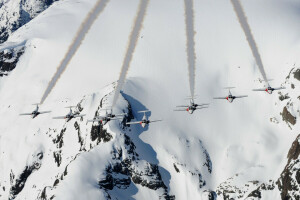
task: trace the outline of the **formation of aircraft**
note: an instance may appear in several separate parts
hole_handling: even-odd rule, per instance
[[[91,120],[87,120],[87,122],[99,122],[103,124],[101,125],[105,125],[108,122],[112,120],[123,119],[122,115],[123,116],[127,114],[126,113],[118,114],[114,114],[112,113],[112,109],[110,109],[110,113],[107,112],[108,109],[100,109],[102,110],[106,110],[106,112],[105,116],[96,116],[95,118]]]
[[[123,119],[123,118],[126,114],[127,113],[113,114],[111,107],[110,109],[106,108],[107,109],[99,109],[101,110],[105,110],[105,115],[103,116],[97,116],[93,119],[91,120],[87,120],[87,122],[98,122],[103,124],[104,125],[108,123],[109,121],[114,120]],[[186,111],[190,114],[194,114],[194,111],[206,108],[208,108],[209,103],[196,104],[194,101],[195,97],[189,97],[187,98],[189,101],[189,105],[178,105],[174,111]],[[149,120],[146,114],[150,110],[145,110],[143,111],[138,111],[138,113],[143,113],[143,117],[141,121],[127,122],[126,124],[128,125],[139,124],[144,128],[149,124],[153,122],[158,122],[163,120]],[[69,107],[65,107],[70,109],[68,114],[61,116],[53,117],[53,119],[66,119],[66,122],[69,122],[71,119],[85,116],[85,114],[81,114],[78,112],[73,112],[72,108],[76,106],[67,106]],[[233,95],[230,90],[234,88],[235,87],[227,87],[223,89],[228,89],[228,95],[223,97],[214,97],[214,99],[224,99],[231,103],[235,100],[235,99],[240,98],[248,97],[248,95]],[[33,118],[34,118],[41,114],[49,113],[52,111],[39,111],[39,105],[41,104],[32,104],[36,106],[35,110],[30,113],[22,113],[19,115],[29,115]],[[271,87],[269,83],[266,84],[268,85],[263,88],[257,89],[253,89],[253,91],[264,91],[268,93],[268,94],[272,94],[274,90],[278,90],[285,89],[285,87],[279,87],[275,88]],[[107,111],[110,110],[110,112]]]
[[[207,108],[209,107],[206,107],[210,104],[195,104],[194,101],[194,97],[187,97],[189,98],[186,98],[190,100],[190,104],[188,105],[180,105],[175,107],[179,108],[181,109],[176,109],[173,111],[186,111],[190,113],[190,114],[194,114],[192,113],[196,110]]]
[[[75,106],[69,106],[65,108],[69,108],[70,109],[68,114],[64,115],[66,116],[61,116],[53,117],[53,119],[66,119],[66,122],[68,122],[72,119],[74,118],[81,117],[85,116],[85,114],[81,114],[81,115],[77,112],[73,112],[72,109],[73,107],[77,107]]]
[[[33,104],[31,105],[36,105],[36,109],[30,113],[22,113],[19,115],[31,115],[32,119],[33,119],[39,115],[40,114],[50,113],[52,111],[39,111],[39,103],[35,103],[37,104]]]
[[[125,124],[129,125],[136,124],[140,124],[143,128],[150,123],[161,121],[163,120],[151,120],[151,121],[147,118],[146,113],[146,112],[150,112],[149,110],[145,110],[143,111],[138,111],[138,113],[144,113],[143,117],[141,121],[128,122]]]
[[[234,88],[236,87],[226,87],[223,89],[228,89],[228,95],[225,97],[214,97],[214,99],[224,99],[229,100],[227,101],[231,103],[235,100],[233,99],[240,98],[248,97],[248,95],[244,95],[236,96],[232,95],[231,91],[229,90]]]

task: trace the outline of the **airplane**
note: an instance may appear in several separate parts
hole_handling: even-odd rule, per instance
[[[195,104],[194,101],[194,97],[187,97],[189,98],[186,98],[190,100],[190,104],[188,105],[180,105],[175,107],[181,108],[183,109],[177,109],[173,111],[186,111],[190,113],[190,114],[194,114],[192,113],[196,110],[207,108],[209,107],[204,107],[210,104]]]
[[[223,89],[228,89],[229,91],[228,96],[224,97],[214,97],[214,99],[224,99],[228,100],[228,102],[232,103],[234,99],[239,98],[249,97],[248,96],[248,95],[235,96],[233,95],[232,94],[230,90],[231,89],[235,88],[233,87],[226,87]]]
[[[287,89],[285,87],[281,87],[275,88],[271,87],[268,83],[268,86],[264,88],[258,89],[253,89],[253,91],[265,91],[269,94],[272,94],[274,90],[276,90]]]
[[[138,111],[138,113],[144,113],[144,115],[141,121],[127,122],[126,125],[136,124],[140,124],[144,129],[146,125],[153,122],[163,121],[161,120],[152,120],[151,122],[148,118],[147,119],[146,112],[150,112],[149,110],[146,110],[142,111]]]
[[[74,112],[73,114],[72,108],[77,106],[69,106],[64,108],[69,108],[70,110],[68,114],[64,116],[53,117],[53,119],[66,119],[66,122],[69,122],[71,119],[79,117],[85,116],[85,114],[79,115],[79,114],[78,112]]]
[[[105,116],[109,118],[113,118],[123,116],[127,114],[125,113],[117,114],[113,114],[112,108],[108,109],[104,108],[105,109],[99,109],[101,110],[105,110],[106,111],[106,115]],[[110,110],[110,113],[107,112],[107,110]]]
[[[122,119],[124,119],[120,117],[116,118],[113,118],[105,116],[97,116],[99,117],[95,117],[95,118],[91,120],[87,120],[87,122],[99,122],[103,124],[101,125],[104,125],[108,123],[108,122],[112,120]]]
[[[214,97],[214,99],[225,99],[230,103],[232,103],[234,99],[248,97],[248,95],[235,96],[231,94],[230,88],[231,89],[236,88],[234,87],[226,87],[223,89],[228,89],[228,95],[225,97]]]
[[[33,112],[29,113],[23,113],[19,115],[31,115],[32,119],[33,119],[39,115],[40,114],[50,113],[52,111],[39,111],[39,105],[41,104],[37,103],[36,104],[32,104],[32,105],[36,105],[36,108]]]
[[[92,120],[87,120],[87,122],[93,122],[97,121],[102,123],[102,125],[104,125],[108,122],[112,120],[123,119],[123,117],[120,117],[126,115],[126,113],[118,114],[112,114],[112,108],[111,110],[110,108],[111,112],[109,114],[107,111],[108,110],[110,109],[100,109],[101,110],[106,110],[106,114],[105,116],[98,116],[96,117]]]

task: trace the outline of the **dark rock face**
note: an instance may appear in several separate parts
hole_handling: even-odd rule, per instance
[[[41,162],[43,157],[43,153],[41,152],[37,154],[35,158],[36,158],[34,162],[30,165],[29,166],[25,166],[25,168],[18,178],[14,181],[15,177],[13,173],[11,173],[11,183],[15,182],[14,183],[10,189],[10,195],[9,199],[14,199],[23,189],[28,178],[34,171],[38,170],[41,166]]]
[[[122,157],[123,149],[115,149],[112,153],[113,159],[115,161],[108,166],[107,165],[105,178],[99,180],[98,184],[100,188],[105,190],[108,196],[112,196],[109,191],[114,189],[114,187],[121,189],[127,189],[132,183],[141,185],[148,188],[152,190],[157,190],[161,188],[165,191],[163,195],[164,199],[173,199],[176,197],[168,195],[168,189],[162,179],[158,165],[150,163],[144,160],[140,160],[138,155],[135,151],[135,146],[128,136],[126,136],[126,142],[124,143],[126,147],[126,153],[130,156],[127,158]]]
[[[20,193],[24,187],[27,179],[31,174],[35,168],[35,166],[26,166],[24,170],[20,176],[16,181],[16,182],[11,188],[10,192],[13,197],[14,197]]]
[[[287,109],[287,107],[284,107],[283,112],[281,113],[283,121],[287,121],[286,122],[291,124],[294,125],[296,124],[296,117],[293,116]]]
[[[54,152],[53,151],[53,156],[55,160],[55,162],[59,168],[60,165],[62,160],[61,155],[61,149],[60,151]]]
[[[99,125],[93,125],[91,131],[91,139],[92,141],[96,141],[98,145],[101,141],[106,142],[107,142],[111,140],[112,139],[112,135],[108,133],[104,128],[103,130],[103,127],[101,123],[97,124]]]
[[[206,200],[216,200],[217,198],[217,194],[213,191],[209,190],[205,190],[204,192],[203,190],[203,194],[202,198]]]
[[[294,73],[294,78],[300,81],[300,69],[297,69]]]
[[[9,72],[11,72],[16,66],[19,59],[24,52],[25,47],[16,47],[18,48],[8,50],[1,52],[0,53],[0,76],[7,76]]]
[[[176,172],[179,173],[180,173],[180,171],[174,162],[173,165],[175,169]]]
[[[300,199],[300,196],[296,193],[299,193],[300,187],[299,183],[300,179],[299,177],[300,175],[299,162],[300,162],[299,158],[300,152],[300,143],[299,145],[300,138],[300,134],[293,143],[288,153],[288,162],[283,171],[280,177],[277,182],[278,187],[281,192],[281,198],[284,199]]]
[[[159,166],[157,165],[141,159],[136,151],[136,147],[130,136],[123,133],[117,137],[123,137],[124,145],[121,146],[126,148],[117,147],[111,152],[113,160],[106,168],[104,178],[100,179],[98,182],[99,187],[105,191],[108,199],[110,199],[113,195],[110,191],[114,189],[115,187],[121,189],[126,189],[133,184],[137,184],[148,188],[152,190],[156,190],[161,189],[164,191],[160,199],[163,198],[169,200],[175,199],[175,196],[168,195],[168,188],[162,179],[162,178]],[[128,115],[124,119],[122,123],[123,125],[123,130],[126,130],[127,128],[126,122],[131,120],[133,117],[132,111],[129,102],[128,105]],[[127,157],[123,157],[124,154]]]
[[[237,200],[252,199],[250,200],[259,199],[263,199],[262,192],[262,191],[269,190],[273,190],[275,187],[275,182],[271,180],[267,183],[262,183],[262,184],[258,181],[249,181],[247,182],[243,185],[236,185],[234,180],[239,178],[240,174],[237,174],[232,177],[228,179],[224,182],[220,184],[217,188],[216,192],[219,198],[226,200]],[[255,188],[255,190],[252,189]]]
[[[284,94],[286,95],[281,94],[281,92],[279,92],[279,96],[280,94],[279,99],[281,101],[283,101],[290,98],[288,95],[289,94]]]
[[[263,183],[256,189],[251,192],[250,193],[247,197],[246,199],[264,199],[263,192],[266,191],[270,191],[275,189],[275,185],[274,181],[271,180],[267,183]]]
[[[290,164],[291,161],[294,160],[295,160],[299,157],[300,153],[300,146],[299,142],[300,138],[300,134],[293,143],[292,146],[289,151],[287,156],[288,160],[288,164]]]
[[[63,128],[60,133],[61,134],[57,135],[56,139],[53,139],[53,143],[56,143],[58,148],[62,148],[63,144],[63,136],[66,130],[66,128]]]
[[[259,198],[259,200],[262,196],[261,197],[261,193],[258,189],[253,191],[248,195],[248,197],[252,197]]]

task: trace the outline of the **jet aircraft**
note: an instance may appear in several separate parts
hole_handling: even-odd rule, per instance
[[[138,111],[138,113],[144,113],[144,115],[141,121],[128,122],[125,124],[129,125],[134,124],[140,124],[144,129],[146,125],[153,122],[163,121],[161,120],[149,120],[146,115],[146,112],[150,112],[149,110],[145,110],[143,111]]]
[[[67,106],[69,107],[65,107],[70,109],[69,113],[64,116],[53,117],[53,119],[66,119],[66,122],[69,122],[71,119],[79,117],[85,116],[85,114],[79,115],[79,112],[73,112],[72,109],[73,107],[77,107],[75,106]]]
[[[235,100],[233,99],[240,98],[248,97],[248,95],[244,95],[236,96],[232,95],[231,91],[229,90],[234,88],[235,87],[227,87],[223,89],[228,89],[229,91],[228,90],[228,95],[225,97],[214,97],[214,99],[224,99],[229,100],[227,101],[231,103]]]
[[[39,111],[39,105],[41,104],[37,103],[36,104],[32,104],[32,105],[36,105],[36,109],[30,113],[22,113],[19,115],[31,115],[32,119],[33,119],[39,115],[40,114],[50,113],[52,111]]]
[[[182,109],[176,109],[173,111],[186,111],[190,113],[190,114],[194,114],[192,113],[196,110],[207,108],[209,107],[206,107],[210,104],[195,104],[194,101],[194,97],[187,97],[189,98],[186,98],[190,100],[190,104],[188,105],[180,105],[175,107],[180,108]]]

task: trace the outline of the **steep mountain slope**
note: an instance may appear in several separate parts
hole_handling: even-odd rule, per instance
[[[27,23],[50,6],[53,2],[58,1],[56,0],[44,0],[46,1],[38,0],[16,0],[12,1],[6,0],[1,0],[0,3],[0,17],[1,21],[0,26],[0,43],[1,43],[5,42],[10,35],[19,28]]]
[[[92,28],[72,61],[41,109],[52,110],[52,114],[44,114],[33,120],[17,114],[32,110],[31,104],[38,102],[83,19],[95,2],[94,0],[64,0],[54,4],[43,13],[13,33],[0,48],[6,52],[13,48],[20,48],[24,52],[15,62],[17,67],[8,75],[0,79],[0,199],[172,199],[281,199],[299,197],[297,177],[299,154],[298,150],[299,120],[299,79],[300,61],[298,55],[300,48],[299,34],[300,26],[299,3],[295,1],[242,1],[263,59],[268,77],[275,80],[269,83],[275,87],[282,85],[288,89],[270,95],[250,90],[263,86],[260,75],[229,1],[195,1],[196,53],[197,57],[196,84],[197,102],[210,103],[210,108],[196,112],[192,115],[172,111],[176,105],[188,103],[184,100],[189,90],[185,46],[184,13],[182,1],[151,1],[129,73],[129,78],[124,87],[114,111],[128,113],[122,120],[110,122],[105,126],[85,122],[101,113],[100,109],[110,105],[135,14],[139,0],[127,2],[119,0],[111,0]],[[139,126],[126,126],[124,122],[143,118],[137,111],[150,109],[149,119],[163,119],[163,122],[154,123],[144,129]],[[211,101],[212,97],[226,95],[227,91],[221,90],[225,86],[236,86],[233,94],[248,94],[250,97],[230,103],[223,101]],[[67,123],[62,120],[52,120],[53,116],[65,114],[64,106],[77,105],[76,111],[87,115]]]
[[[48,0],[44,1],[38,0],[16,0],[12,1],[2,0],[0,2],[0,43],[5,42],[10,35],[15,31],[30,21],[50,6],[50,5],[57,0]],[[23,43],[23,45],[19,45],[15,47],[10,48],[0,53],[0,76],[8,75],[8,73],[12,71],[15,67],[17,62],[18,62],[19,58],[23,53],[25,48]]]

